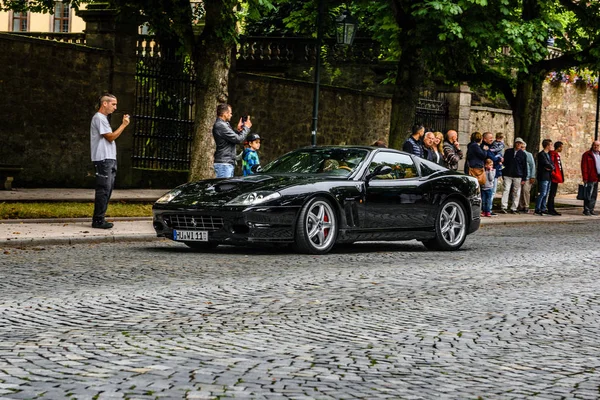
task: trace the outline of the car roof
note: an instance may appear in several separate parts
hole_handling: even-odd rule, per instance
[[[406,153],[401,151],[391,148],[375,146],[365,145],[321,145],[319,146],[304,146],[295,150],[314,149],[338,149],[349,148],[369,150],[378,150],[391,151],[400,153]]]

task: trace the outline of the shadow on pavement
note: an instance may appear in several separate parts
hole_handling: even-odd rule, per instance
[[[295,255],[316,256],[295,252],[290,245],[269,246],[267,245],[258,247],[221,245],[215,249],[205,250],[198,250],[189,248],[185,245],[172,242],[169,242],[169,246],[157,246],[153,244],[149,247],[138,247],[139,251],[160,253],[183,254],[191,253],[204,254],[217,254],[222,255],[226,254],[237,255],[281,255],[288,254]],[[352,244],[341,244],[337,245],[326,255],[345,254],[378,253],[383,252],[403,252],[436,253],[435,251],[427,250],[420,242],[414,241],[396,242],[360,242]],[[469,251],[468,247],[459,250],[459,252],[465,251]]]

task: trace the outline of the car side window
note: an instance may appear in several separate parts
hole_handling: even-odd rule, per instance
[[[379,152],[374,157],[369,167],[369,172],[373,172],[376,167],[380,165],[388,166],[392,168],[392,172],[390,174],[377,176],[373,179],[405,179],[412,178],[417,176],[417,169],[411,157],[405,154],[401,154],[389,152]]]

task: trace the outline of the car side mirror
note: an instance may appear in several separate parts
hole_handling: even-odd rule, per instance
[[[256,164],[251,167],[252,174],[253,173],[261,172],[262,171],[262,167],[258,164]]]
[[[366,180],[367,181],[371,180],[373,177],[378,176],[390,174],[392,173],[392,169],[390,166],[384,165],[378,165],[371,173],[367,175]]]

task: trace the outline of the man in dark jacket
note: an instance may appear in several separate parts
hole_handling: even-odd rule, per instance
[[[538,167],[537,169],[538,195],[536,200],[536,204],[534,214],[542,216],[543,215],[548,214],[547,205],[547,198],[551,182],[552,173],[554,169],[554,166],[549,155],[552,145],[552,140],[548,139],[544,139],[542,142],[543,149],[538,153],[537,158]]]
[[[226,104],[219,104],[217,107],[217,118],[213,126],[212,131],[216,146],[214,158],[214,167],[217,178],[224,178],[233,177],[236,155],[236,144],[243,142],[249,133],[252,125],[249,115],[244,122],[240,119],[237,125],[237,131],[233,130],[229,122],[232,116],[232,110],[230,105]]]
[[[422,138],[424,135],[425,131],[423,126],[418,124],[413,126],[411,132],[411,136],[405,141],[403,145],[402,150],[406,152],[422,158],[426,158],[424,149],[423,147]]]
[[[581,163],[582,178],[586,189],[586,197],[584,200],[584,215],[597,215],[594,211],[597,196],[598,186],[598,182],[600,174],[600,141],[594,141],[591,149],[583,153]]]
[[[526,158],[525,154],[522,150],[523,139],[517,137],[514,143],[514,147],[506,150],[504,156],[504,165],[505,167],[502,172],[504,184],[504,190],[501,202],[501,213],[507,213],[509,198],[510,194],[512,197],[512,202],[510,210],[511,213],[517,213],[517,209],[522,185],[524,185],[527,177],[527,171]]]

